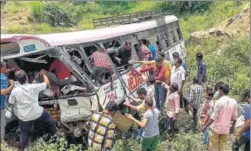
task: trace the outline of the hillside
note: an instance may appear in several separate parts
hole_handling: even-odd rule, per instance
[[[243,91],[250,88],[250,61],[249,57],[250,43],[250,38],[248,33],[250,30],[250,10],[247,2],[238,3],[232,2],[214,2],[206,7],[202,7],[202,4],[195,6],[200,6],[203,11],[197,12],[193,10],[185,13],[173,12],[179,17],[183,34],[187,42],[186,50],[188,55],[185,62],[189,65],[191,73],[186,82],[184,93],[187,93],[193,77],[196,75],[196,67],[195,54],[201,51],[204,55],[204,59],[207,64],[208,85],[212,86],[219,81],[223,81],[229,83],[231,90],[230,96],[235,98],[236,100],[240,100]],[[34,17],[34,12],[41,12],[40,8],[42,8],[40,3],[26,2],[8,2],[3,9],[2,21],[3,27],[1,30],[5,33],[47,33],[63,31],[82,30],[92,28],[92,19],[95,18],[107,16],[114,14],[160,9],[166,11],[171,7],[184,11],[180,6],[184,6],[182,2],[168,5],[164,2],[143,2],[127,3],[127,7],[123,7],[119,3],[114,10],[107,6],[112,4],[89,3],[79,6],[83,12],[88,11],[73,27],[53,27],[47,23],[38,21],[38,16]],[[193,151],[197,150],[206,151],[206,147],[200,144],[200,133],[195,134],[185,131],[191,122],[191,116],[181,113],[176,123],[180,126],[180,132],[172,141],[166,140],[164,135],[162,135],[162,140],[159,146],[159,151],[167,150],[178,151]],[[113,151],[131,151],[140,150],[140,146],[135,140],[122,138],[117,140]],[[52,150],[58,147],[65,148],[64,140],[60,139],[58,145],[54,144],[46,144],[42,142],[38,142],[32,149],[35,151]],[[164,130],[164,124],[160,122],[161,132]],[[233,137],[232,135],[228,145],[230,148]],[[77,6],[69,5],[73,8],[77,10]],[[160,121],[164,121],[163,112]],[[71,149],[74,151],[78,149]]]

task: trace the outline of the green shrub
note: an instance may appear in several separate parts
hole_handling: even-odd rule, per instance
[[[44,3],[39,1],[35,1],[37,2],[31,2],[32,14],[37,21],[41,22],[45,21],[44,10],[45,12],[44,7]]]

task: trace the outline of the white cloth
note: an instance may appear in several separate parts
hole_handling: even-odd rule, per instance
[[[3,108],[1,111],[0,109],[1,114],[0,119],[1,117],[0,121],[1,119],[1,126],[0,124],[1,128],[1,134],[0,132],[1,136],[0,135],[2,141],[4,139],[5,129],[6,124],[5,111]]]
[[[44,82],[45,83],[33,84],[29,84],[27,83],[14,88],[11,93],[10,97],[9,98],[9,102],[10,104],[14,104],[14,111],[16,115],[20,120],[25,121],[30,121],[34,120],[38,118],[42,115],[43,111],[43,109],[40,105],[39,107],[38,98],[40,92],[45,90],[47,86],[48,85]]]
[[[174,67],[173,65],[171,72],[171,84],[175,82],[176,83],[177,83],[179,87],[179,91],[180,90],[182,83],[183,80],[185,80],[185,70],[181,65],[180,67],[176,69],[175,65]]]

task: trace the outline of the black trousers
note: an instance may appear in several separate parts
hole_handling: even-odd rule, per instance
[[[30,134],[29,132],[31,127],[32,127],[32,124],[36,122],[45,122],[43,123],[47,124],[51,134],[55,134],[56,132],[56,126],[54,120],[53,120],[48,112],[43,111],[42,115],[38,118],[32,121],[25,121],[19,120],[20,132],[21,133],[20,136],[20,143],[22,151],[28,146],[28,145]]]
[[[248,139],[242,136],[240,139],[235,141],[232,146],[232,151],[239,151],[239,148],[243,145],[245,145],[244,150],[245,151],[250,151],[250,139]]]
[[[198,120],[197,119],[198,109],[193,108],[193,119],[192,117],[193,123],[192,128],[194,129],[198,128],[197,127]]]

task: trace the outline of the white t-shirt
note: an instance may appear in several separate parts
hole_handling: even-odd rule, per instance
[[[176,69],[176,67],[174,66],[172,67],[171,76],[171,84],[175,82],[176,83],[178,84],[180,90],[182,83],[182,81],[185,80],[185,70],[181,65],[180,67]]]
[[[46,89],[47,85],[44,81],[44,83],[34,84],[29,84],[27,83],[14,88],[11,93],[10,97],[9,98],[9,102],[10,104],[14,104],[14,111],[16,115],[20,120],[25,121],[30,121],[34,120],[38,118],[42,115],[43,111],[43,109],[40,105],[39,107],[38,98],[40,92]]]

